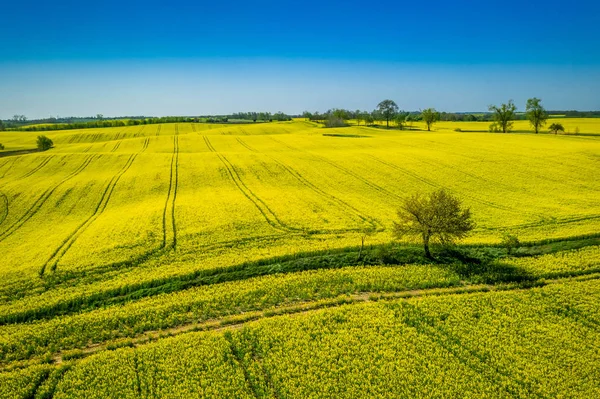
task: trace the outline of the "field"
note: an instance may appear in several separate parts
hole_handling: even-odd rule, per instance
[[[600,119],[560,119],[566,130],[582,135],[528,134],[526,122],[515,122],[516,134],[487,134],[487,122],[439,122],[432,131],[386,129],[358,126],[328,130],[302,120],[241,125],[188,123],[45,132],[56,144],[50,151],[0,158],[0,353],[0,398],[155,397],[450,397],[454,396],[525,397],[600,397],[600,307],[600,134]],[[423,257],[418,246],[393,241],[391,230],[400,201],[409,194],[445,187],[471,208],[478,227],[459,247],[474,259],[444,257],[434,264]],[[1,132],[0,141],[8,151],[34,148],[37,132]],[[522,244],[512,255],[499,245],[503,233],[517,234]],[[359,249],[365,235],[367,248]]]

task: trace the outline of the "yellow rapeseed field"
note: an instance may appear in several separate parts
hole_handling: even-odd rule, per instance
[[[306,121],[245,124],[178,123],[44,132],[56,145],[46,152],[0,156],[0,398],[39,397],[337,397],[544,396],[599,397],[597,349],[598,299],[600,208],[600,119],[559,119],[569,134],[531,134],[526,121],[515,121],[515,134],[487,133],[488,122],[438,122],[429,133],[416,121],[412,131],[361,126],[327,129]],[[392,228],[399,205],[407,195],[445,188],[471,208],[477,227],[462,245],[477,255],[480,263],[441,258],[436,264],[422,259],[419,248],[394,240]],[[5,151],[33,149],[39,132],[0,132]],[[511,255],[500,244],[506,234],[516,235],[522,244]]]

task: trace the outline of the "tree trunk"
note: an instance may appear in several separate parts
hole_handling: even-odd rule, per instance
[[[386,119],[386,128],[389,129],[389,119]]]
[[[431,254],[429,247],[429,242],[430,238],[429,235],[424,235],[423,240],[425,254],[427,258],[432,260],[434,259],[432,255]]]

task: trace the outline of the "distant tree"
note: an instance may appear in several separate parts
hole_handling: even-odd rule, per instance
[[[361,121],[364,121],[364,113],[362,111],[358,110],[356,110],[355,113],[355,117],[357,121],[357,125],[361,126],[360,125]]]
[[[427,129],[429,131],[431,130],[431,126],[436,122],[440,120],[440,113],[438,112],[433,108],[427,108],[421,112],[421,116],[422,120],[426,123]]]
[[[443,188],[429,194],[425,195],[419,193],[405,199],[398,212],[399,221],[394,223],[394,236],[399,239],[406,238],[420,240],[424,247],[425,254],[428,258],[433,259],[430,250],[430,243],[438,243],[444,245],[449,245],[466,236],[476,227],[472,219],[470,209],[462,207],[460,199],[448,193]]]
[[[549,130],[555,134],[557,134],[560,130],[560,132],[564,132],[565,130],[562,124],[558,123],[553,123],[549,126]]]
[[[412,129],[413,124],[414,120],[414,116],[413,115],[409,113],[406,117],[405,120],[405,125],[410,129]]]
[[[406,120],[408,114],[404,112],[398,112],[395,117],[394,119],[399,129],[403,131],[404,127]]]
[[[0,120],[0,131],[6,130],[5,129],[4,124],[2,120]]]
[[[365,124],[373,124],[375,120],[372,114],[368,112],[366,112],[363,114],[363,118],[365,122]]]
[[[541,100],[537,98],[532,98],[527,100],[526,107],[526,115],[530,122],[533,127],[536,134],[538,133],[540,128],[545,124],[548,118],[548,114],[544,108],[541,104]]]
[[[52,148],[53,144],[52,140],[45,136],[42,135],[37,137],[37,148],[42,151],[45,151],[51,148]]]
[[[341,109],[334,109],[332,112],[333,117],[340,120],[344,121],[348,119],[349,119],[349,114],[347,110]]]
[[[386,127],[389,128],[389,121],[393,119],[399,109],[396,103],[392,100],[387,99],[387,100],[382,101],[378,104],[377,109],[379,111],[386,122]]]
[[[516,119],[515,118],[515,113],[517,108],[511,99],[507,104],[502,104],[499,108],[498,106],[490,105],[488,108],[492,114],[494,122],[490,130],[497,130],[505,133],[509,132],[512,128],[513,124],[512,120]]]
[[[305,119],[310,120],[312,119],[312,114],[308,111],[304,111],[302,115]]]
[[[97,114],[96,117],[96,119],[101,120],[103,120],[104,119],[103,114]]]

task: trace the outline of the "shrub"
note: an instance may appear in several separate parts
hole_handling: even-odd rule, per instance
[[[454,131],[457,132],[462,132],[462,129],[460,128],[455,128]]]
[[[42,151],[45,151],[53,147],[53,141],[47,137],[42,135],[37,137],[37,148]]]
[[[4,145],[0,143],[0,150],[4,150],[5,149]]]
[[[343,119],[334,117],[330,117],[325,121],[324,126],[327,128],[341,127],[345,127],[348,126],[344,121]]]
[[[512,234],[506,233],[505,233],[502,238],[502,246],[506,248],[509,255],[513,252],[512,251],[520,246],[520,242],[517,236]]]

